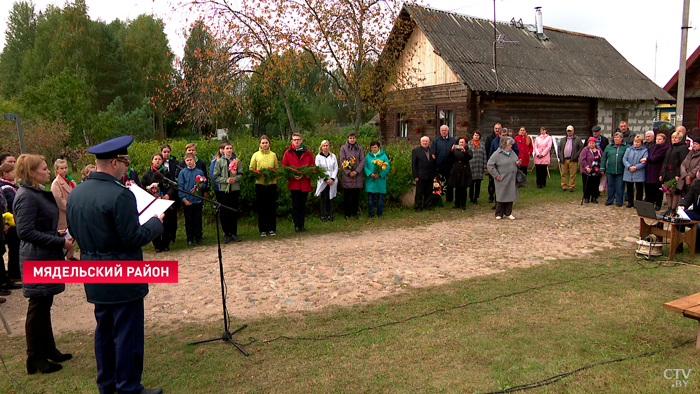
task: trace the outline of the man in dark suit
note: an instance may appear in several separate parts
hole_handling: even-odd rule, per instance
[[[423,210],[432,210],[433,181],[436,175],[436,169],[435,160],[432,156],[429,148],[430,140],[428,136],[423,136],[420,141],[420,146],[412,150],[412,173],[416,183],[415,201],[414,206],[417,213]]]
[[[81,248],[81,260],[143,260],[142,247],[164,232],[162,223],[163,215],[151,218],[141,226],[134,195],[118,181],[131,163],[126,150],[133,140],[129,135],[110,140],[89,148],[88,152],[96,155],[97,170],[91,173],[89,179],[76,186],[67,199],[67,218],[69,231]],[[100,394],[124,393],[161,394],[162,389],[145,389],[141,384],[144,353],[144,298],[148,293],[148,283],[86,283],[85,288],[88,301],[96,305],[94,311],[97,324],[95,335],[95,353],[97,365],[97,384]]]
[[[601,127],[599,126],[594,126],[591,130],[591,136],[595,138],[596,138],[596,145],[600,148],[601,152],[605,150],[605,146],[606,148],[609,143],[609,139],[601,135]]]

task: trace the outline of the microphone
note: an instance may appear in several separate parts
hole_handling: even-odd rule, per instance
[[[160,172],[156,172],[153,177],[154,182],[159,183],[164,183],[168,185],[177,187],[178,186],[177,182],[174,181],[168,178],[163,176]]]

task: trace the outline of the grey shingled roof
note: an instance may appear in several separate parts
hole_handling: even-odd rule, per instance
[[[675,100],[669,94],[633,66],[604,38],[545,27],[544,31],[549,40],[542,41],[526,28],[519,28],[509,24],[497,22],[497,30],[509,42],[497,50],[498,72],[498,93],[527,94],[625,100]],[[405,3],[402,17],[410,16],[423,31],[434,48],[460,80],[471,90],[493,92],[497,90],[497,83],[493,68],[493,25],[491,21]]]

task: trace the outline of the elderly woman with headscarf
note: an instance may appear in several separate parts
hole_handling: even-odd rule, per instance
[[[608,196],[605,205],[608,206],[614,203],[619,207],[623,206],[624,188],[624,183],[623,179],[624,173],[624,167],[623,158],[626,151],[629,147],[623,140],[623,134],[620,132],[616,132],[613,139],[613,143],[609,144],[604,151],[601,161],[601,173],[606,176],[608,191]]]
[[[500,140],[499,147],[494,153],[488,161],[487,166],[490,175],[494,178],[496,191],[496,219],[499,220],[504,216],[512,220],[516,219],[512,214],[513,202],[518,200],[518,192],[516,182],[516,174],[521,163],[517,155],[512,149],[514,143],[514,139],[510,137],[505,137]]]

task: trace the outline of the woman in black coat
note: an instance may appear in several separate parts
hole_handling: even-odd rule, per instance
[[[666,152],[661,169],[659,178],[660,182],[665,183],[675,178],[678,183],[677,188],[671,194],[667,194],[667,201],[669,209],[664,213],[667,214],[677,209],[680,201],[682,182],[680,179],[680,167],[682,163],[689,151],[683,139],[683,134],[679,132],[674,132],[671,137],[671,146]]]
[[[152,157],[151,161],[152,165],[145,173],[142,179],[142,184],[144,188],[148,190],[149,186],[154,183],[158,183],[159,197],[168,200],[173,200],[177,199],[177,190],[164,182],[163,179],[167,179],[174,181],[172,177],[171,172],[166,169],[163,164],[163,157],[161,153],[155,153]],[[170,235],[164,233],[154,239],[153,243],[156,253],[164,251],[169,251]],[[176,216],[177,214],[173,204],[165,211],[165,215],[163,220],[163,224],[166,229],[168,225],[172,226],[172,222],[177,220]]]
[[[466,210],[467,189],[472,183],[472,175],[469,162],[472,158],[472,154],[470,150],[467,146],[467,137],[462,137],[458,139],[458,144],[453,146],[450,154],[453,158],[453,164],[448,182],[448,185],[455,188],[455,204],[452,208]]]
[[[59,211],[53,194],[49,191],[44,191],[42,185],[51,181],[51,172],[42,156],[23,154],[18,159],[16,165],[16,174],[20,186],[15,197],[14,212],[17,234],[21,242],[19,255],[21,268],[24,261],[64,260],[63,249],[71,249],[73,245],[72,239],[65,239],[57,230]],[[39,370],[46,374],[60,370],[63,366],[48,361],[62,362],[72,358],[72,354],[62,354],[55,345],[51,323],[51,309],[54,295],[65,291],[65,283],[27,283],[23,281],[23,295],[30,299],[25,326],[27,347],[27,373],[32,374]]]

